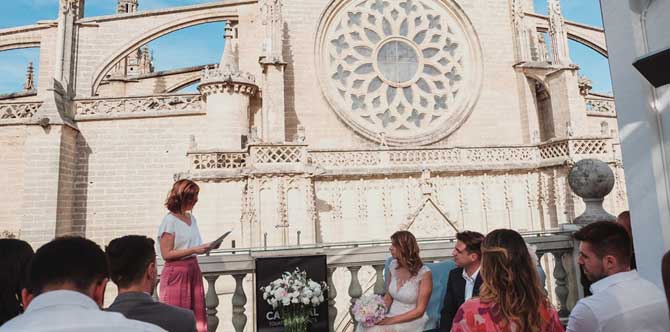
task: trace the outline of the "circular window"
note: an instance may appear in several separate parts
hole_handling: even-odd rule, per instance
[[[390,40],[382,45],[377,54],[377,66],[383,78],[392,83],[400,84],[411,80],[417,73],[419,65],[419,60],[418,55],[414,48],[408,42],[400,40]]]
[[[471,24],[461,9],[450,0],[340,0],[329,7],[322,18],[318,33],[317,70],[323,93],[340,118],[360,134],[370,139],[394,145],[413,144],[430,144],[447,136],[455,130],[467,119],[481,90],[482,74],[481,50]]]

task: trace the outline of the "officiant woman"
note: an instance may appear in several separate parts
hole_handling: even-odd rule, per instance
[[[191,180],[180,180],[175,182],[167,197],[165,205],[169,211],[163,219],[158,231],[159,251],[165,263],[160,280],[160,301],[165,303],[191,310],[195,313],[197,332],[207,332],[207,327],[204,291],[201,273],[196,256],[204,253],[209,249],[210,243],[203,244],[196,219],[191,212],[198,200],[199,186]]]

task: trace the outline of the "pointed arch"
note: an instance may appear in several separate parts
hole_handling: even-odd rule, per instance
[[[97,93],[98,87],[105,77],[105,74],[119,61],[129,55],[138,48],[152,41],[170,33],[189,27],[206,23],[217,22],[228,20],[237,21],[237,14],[216,12],[207,12],[182,18],[160,26],[146,32],[127,43],[105,59],[99,67],[94,71],[91,92],[94,97]]]

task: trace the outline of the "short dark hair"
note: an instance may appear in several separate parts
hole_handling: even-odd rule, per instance
[[[0,239],[0,325],[20,314],[24,311],[21,301],[21,290],[26,286],[26,272],[30,262],[34,254],[32,247],[26,242],[18,239],[6,238]]]
[[[590,244],[598,258],[602,258],[607,255],[611,255],[617,258],[620,264],[630,265],[632,253],[632,241],[626,229],[618,223],[609,221],[598,221],[585,226],[573,234],[574,238],[579,241],[585,242]]]
[[[93,241],[77,236],[66,236],[57,238],[39,248],[35,254],[29,268],[28,277],[28,291],[35,296],[42,293],[45,287],[69,282],[73,283],[77,290],[84,293],[95,283],[99,282],[108,277],[109,273],[107,259],[101,248]]]
[[[156,253],[153,240],[145,236],[137,235],[130,235],[112,240],[106,248],[106,253],[109,261],[111,278],[113,282],[122,288],[126,288],[130,286],[141,279],[150,263],[155,261]]]
[[[481,244],[484,239],[484,235],[478,232],[472,231],[464,231],[456,234],[456,239],[462,242],[466,245],[466,250],[471,253],[477,253],[481,258]]]

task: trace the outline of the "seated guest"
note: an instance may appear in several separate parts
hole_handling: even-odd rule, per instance
[[[106,252],[110,266],[111,279],[118,287],[119,295],[107,310],[121,313],[128,318],[155,324],[171,332],[196,332],[196,327],[195,317],[192,311],[162,303],[154,301],[152,297],[157,281],[156,252],[154,248],[155,242],[151,239],[144,236],[130,235],[112,240],[106,248]]]
[[[128,331],[137,332],[142,331],[151,332],[164,330],[155,325],[128,319],[121,314],[101,311],[106,285],[108,281],[108,266],[106,256],[96,243],[80,237],[62,237],[49,242],[37,250],[29,266],[27,289],[22,290],[22,296],[25,312],[0,327],[0,332],[30,331],[69,332],[100,331],[105,332]]]
[[[16,239],[0,239],[0,325],[20,314],[24,311],[21,299],[21,291],[25,286],[26,269],[34,253],[33,249],[27,242]]]
[[[509,332],[518,331],[549,332],[562,332],[563,328],[556,311],[551,305],[540,283],[536,267],[531,258],[526,244],[520,234],[515,231],[507,229],[499,229],[491,232],[485,237],[481,245],[482,258],[481,269],[482,284],[479,297],[475,297],[467,301],[460,307],[453,320],[452,332],[489,331]]]
[[[452,252],[453,260],[458,268],[451,270],[448,277],[444,302],[440,320],[439,331],[447,332],[451,330],[453,319],[459,307],[467,300],[474,296],[478,296],[482,280],[480,275],[481,243],[484,237],[481,233],[470,231],[465,231],[456,234],[457,242]]]
[[[641,278],[636,271],[630,269],[632,246],[628,232],[620,224],[603,221],[589,224],[575,233],[574,239],[581,241],[579,246],[580,254],[578,262],[582,267],[587,278],[592,282],[591,289],[592,296],[580,300],[571,312],[567,329],[572,332],[599,331],[615,332],[620,331],[670,331],[670,323],[666,300],[661,290],[650,282]]]
[[[424,265],[419,255],[420,250],[414,235],[408,231],[397,231],[391,237],[391,245],[389,249],[393,258],[388,267],[390,277],[386,282],[387,291],[384,298],[388,310],[386,318],[371,327],[367,328],[360,324],[356,327],[356,332],[398,332],[423,331],[428,319],[426,311],[432,290],[432,273],[428,267]]]

